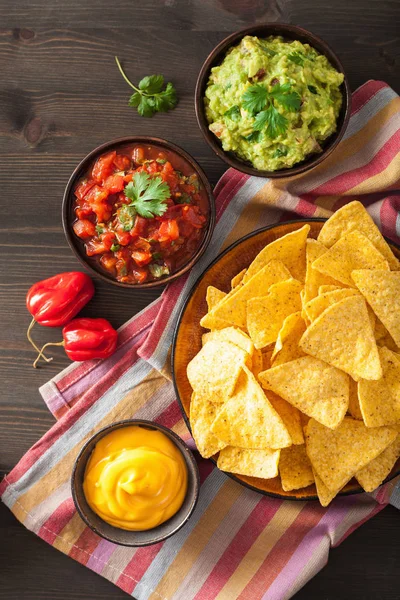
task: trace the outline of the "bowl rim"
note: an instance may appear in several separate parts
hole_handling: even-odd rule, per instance
[[[351,113],[351,105],[352,99],[350,86],[347,75],[340,60],[328,43],[310,31],[296,25],[277,22],[264,22],[237,30],[218,43],[205,59],[198,76],[195,91],[195,109],[197,121],[204,138],[215,154],[231,167],[252,176],[279,179],[295,176],[309,171],[323,162],[335,149],[343,137],[348,125]],[[339,115],[337,123],[341,120],[340,127],[327,139],[328,145],[320,154],[312,154],[307,158],[291,167],[274,171],[259,170],[237,157],[232,152],[224,151],[214,135],[209,130],[204,108],[203,96],[209,74],[214,62],[219,62],[219,58],[232,46],[246,35],[255,35],[262,30],[272,28],[271,35],[285,35],[285,32],[294,35],[298,34],[307,39],[311,46],[325,49],[318,51],[327,57],[330,63],[345,76],[342,85],[343,101],[342,107],[343,117]]]
[[[162,138],[143,135],[134,135],[117,138],[103,143],[92,150],[81,160],[72,172],[65,187],[62,200],[62,222],[63,230],[69,246],[78,261],[94,275],[112,285],[133,290],[149,289],[164,286],[187,273],[201,257],[209,245],[214,230],[216,219],[216,211],[215,200],[212,187],[204,171],[195,158],[182,148],[174,143]],[[120,282],[110,277],[98,270],[87,260],[83,256],[77,248],[77,242],[73,234],[69,211],[72,200],[72,190],[82,170],[88,167],[91,161],[95,160],[100,154],[115,147],[130,143],[140,143],[152,145],[158,145],[174,152],[183,158],[189,163],[199,176],[207,197],[209,206],[208,224],[202,241],[197,250],[178,271],[158,281],[153,281],[141,284],[132,284]]]
[[[188,304],[191,299],[204,275],[224,256],[241,243],[261,233],[285,224],[291,225],[291,224],[315,222],[325,222],[329,219],[323,218],[309,217],[311,218],[293,219],[271,224],[253,231],[247,234],[234,242],[230,245],[213,260],[196,280],[190,290],[179,312],[173,334],[170,363],[171,367],[172,379],[175,393],[184,421],[190,432],[192,434],[189,418],[186,413],[179,392],[175,374],[175,357],[180,324]],[[306,497],[301,497],[290,495],[284,495],[259,489],[251,484],[242,480],[234,474],[229,472],[221,471],[224,474],[240,484],[265,496],[302,502],[319,500],[317,495]],[[340,491],[336,496],[347,496],[365,493],[360,485],[359,488],[354,490]],[[390,481],[400,474],[400,466],[398,471],[388,476],[378,487]],[[400,246],[385,236],[384,239],[400,251]],[[209,460],[218,468],[216,459],[210,456]]]
[[[167,427],[154,421],[146,419],[136,419],[132,418],[114,422],[109,424],[98,430],[84,443],[74,461],[70,481],[71,492],[74,505],[80,517],[89,528],[99,536],[106,540],[118,545],[130,547],[144,547],[156,544],[169,538],[182,528],[190,518],[198,502],[200,489],[200,475],[198,466],[192,451],[181,437],[173,431]],[[174,529],[166,534],[158,537],[150,542],[140,543],[123,543],[100,532],[96,526],[92,524],[83,511],[77,497],[76,489],[76,485],[83,485],[76,482],[76,472],[83,455],[89,445],[105,437],[109,431],[133,425],[146,426],[158,430],[165,434],[174,444],[184,456],[183,450],[188,460],[184,462],[190,470],[193,476],[194,498],[184,517]],[[107,524],[117,532],[122,531],[129,531]],[[157,530],[158,526],[144,531],[152,532]],[[88,461],[91,455],[90,453],[85,464],[85,470]],[[135,535],[136,531],[131,531],[132,535]]]

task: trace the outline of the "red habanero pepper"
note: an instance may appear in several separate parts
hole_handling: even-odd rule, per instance
[[[34,364],[35,368],[37,362],[40,358],[44,349],[49,346],[63,346],[68,357],[74,361],[81,361],[107,358],[113,354],[116,349],[118,336],[117,332],[107,320],[102,318],[78,318],[69,322],[62,330],[63,341],[58,343],[49,343],[44,345]]]
[[[26,299],[26,306],[33,318],[28,329],[27,334],[28,339],[34,348],[39,352],[41,352],[33,341],[30,334],[32,328],[36,322],[44,326],[51,327],[61,327],[68,323],[83,307],[93,297],[95,289],[92,281],[90,277],[84,273],[80,272],[65,272],[35,283],[28,291]],[[52,359],[43,358],[48,362]]]

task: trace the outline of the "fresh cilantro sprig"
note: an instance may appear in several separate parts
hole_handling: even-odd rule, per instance
[[[297,92],[292,90],[290,83],[273,85],[271,92],[265,86],[258,84],[250,86],[243,95],[243,107],[255,117],[253,129],[258,132],[265,130],[267,136],[273,139],[284,133],[287,129],[289,120],[276,109],[275,102],[287,111],[290,112],[299,110],[301,105],[301,98]],[[250,137],[251,135],[246,138],[250,141],[258,141],[259,137]]]
[[[123,70],[118,57],[115,58],[118,68],[122,76],[129,86],[136,91],[129,99],[129,105],[136,108],[139,114],[144,117],[151,117],[157,112],[166,112],[175,108],[178,101],[176,90],[174,86],[171,82],[167,83],[164,90],[164,79],[163,75],[153,75],[147,76],[140,80],[138,86],[135,86],[128,78]]]
[[[167,183],[162,180],[160,176],[150,177],[148,173],[143,171],[135,173],[132,180],[125,188],[124,192],[126,197],[132,200],[125,210],[128,214],[130,209],[134,209],[139,216],[146,218],[151,218],[163,215],[169,206],[164,201],[170,197],[170,189]]]

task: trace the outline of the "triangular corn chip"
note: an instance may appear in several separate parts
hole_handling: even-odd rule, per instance
[[[280,330],[286,317],[295,312],[298,312],[301,308],[300,292],[303,286],[299,281],[290,278],[289,280],[278,283],[270,287],[269,294],[265,296],[252,298],[247,302],[247,327],[250,336],[256,348],[260,349],[276,341]]]
[[[363,421],[363,419],[360,407],[358,396],[358,383],[350,377],[349,380],[350,384],[349,391],[349,404],[348,411],[351,416],[355,419]]]
[[[290,278],[290,274],[284,265],[279,261],[271,261],[258,272],[245,284],[238,286],[221,302],[208,314],[213,317],[219,318],[241,328],[246,326],[247,304],[248,300],[257,296],[262,296],[266,295],[272,285]]]
[[[313,263],[313,268],[328,276],[334,277],[342,283],[351,287],[356,287],[351,277],[352,271],[356,269],[372,269],[385,270],[389,271],[389,266],[388,262],[380,252],[375,247],[370,240],[358,231],[351,231],[344,236],[333,246]]]
[[[271,360],[274,367],[305,355],[304,351],[299,347],[299,342],[306,329],[306,324],[301,316],[301,312],[297,312],[286,317],[279,332],[272,355]]]
[[[248,449],[228,446],[219,453],[217,464],[219,469],[225,471],[253,477],[268,479],[278,476],[278,465],[281,450],[272,450],[267,448],[261,449]]]
[[[249,354],[231,342],[211,340],[205,344],[199,352],[189,363],[187,367],[187,375],[194,392],[203,397],[207,397],[213,402],[223,402],[229,398],[233,392],[242,368]],[[229,365],[229,369],[224,369],[220,367],[225,364]]]
[[[323,244],[316,240],[309,237],[306,241],[306,261],[305,292],[304,298],[306,303],[318,295],[319,287],[323,285],[338,285],[337,280],[325,275],[312,267],[315,260],[327,252],[327,248]]]
[[[226,341],[231,342],[238,346],[244,350],[251,356],[253,355],[254,351],[254,347],[253,343],[247,334],[241,330],[237,328],[231,326],[220,330],[213,331],[203,334],[202,339],[204,344],[211,340],[218,341]]]
[[[207,286],[206,300],[208,308],[208,311],[211,311],[222,299],[226,297],[226,293],[213,286]]]
[[[381,485],[382,483],[390,473],[397,460],[400,456],[400,435],[399,434],[393,443],[389,446],[377,457],[355,474],[356,479],[366,492],[371,492]]]
[[[263,370],[263,356],[260,350],[254,349],[254,351],[252,357],[252,366],[251,370],[254,376],[257,378],[258,374]]]
[[[223,329],[231,326],[231,323],[222,319],[217,318],[210,315],[210,313],[205,314],[200,321],[200,325],[206,329],[210,329],[211,331]]]
[[[309,486],[314,482],[314,478],[310,461],[307,455],[305,445],[292,446],[281,450],[279,462],[279,472],[281,479],[282,487],[284,491],[288,491],[297,490]]]
[[[297,230],[283,236],[275,240],[269,244],[260,252],[249,266],[245,275],[243,281],[246,282],[270,261],[274,259],[282,262],[290,272],[292,277],[304,283],[306,266],[306,240],[311,226],[307,224]]]
[[[233,289],[237,287],[242,281],[246,272],[246,269],[243,269],[243,270],[233,277],[231,281],[231,288]]]
[[[304,444],[304,437],[300,411],[285,400],[270,390],[268,392],[268,399],[273,407],[282,419],[290,435],[293,444],[296,445]]]
[[[383,270],[356,270],[352,272],[352,278],[360,291],[374,311],[377,316],[386,328],[397,346],[400,348],[400,272],[387,272]]]
[[[313,468],[313,474],[318,497],[321,505],[324,507],[328,506],[330,503],[337,495],[343,487],[343,485],[335,490],[330,490],[324,483],[319,476],[317,472]]]
[[[342,285],[323,285],[319,287],[318,291],[318,295],[320,295],[324,293],[338,290],[343,289],[344,289]]]
[[[395,343],[392,337],[389,333],[386,328],[377,317],[376,320],[374,333],[377,345],[382,347],[384,346],[396,353],[398,353],[400,350]]]
[[[358,395],[360,407],[364,422],[367,427],[391,426],[400,420],[400,362],[396,356],[391,351],[384,347],[378,349],[383,373],[383,377],[377,381],[369,381],[361,379],[358,384]]]
[[[245,448],[265,448],[278,449],[291,445],[291,439],[289,433],[282,420],[269,401],[251,372],[244,366],[233,396],[220,409],[212,425],[212,430],[215,435],[229,445]]]
[[[218,439],[211,431],[211,425],[215,418],[217,410],[215,404],[209,399],[193,393],[191,398],[190,409],[190,423],[193,437],[199,452],[204,458],[208,458],[213,455],[226,446],[225,442]]]
[[[350,296],[339,301],[328,308],[311,324],[302,337],[300,345],[305,352],[346,372],[357,381],[362,378],[372,380],[377,380],[382,376],[382,372],[378,352],[365,301],[361,296]]]
[[[309,421],[306,430],[306,447],[308,456],[314,469],[327,487],[331,490],[337,490],[344,486],[354,475],[374,459],[394,441],[397,435],[396,431],[387,427],[369,428],[365,427],[364,423],[346,416],[337,429],[333,430],[325,427],[313,419]]]
[[[358,201],[354,201],[345,205],[334,213],[323,226],[319,234],[318,239],[324,245],[329,248],[335,244],[342,236],[351,231],[357,230],[367,237],[387,260],[392,270],[400,270],[400,265],[378,228],[362,204]]]
[[[263,387],[276,393],[302,412],[328,427],[335,428],[341,423],[347,411],[349,399],[349,379],[346,374],[322,361],[310,356],[306,356],[270,369],[259,374],[259,379]]]

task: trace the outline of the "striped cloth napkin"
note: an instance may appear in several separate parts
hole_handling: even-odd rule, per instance
[[[153,303],[121,328],[118,351],[108,360],[73,364],[40,389],[43,397],[58,421],[46,435],[32,447],[0,485],[2,500],[25,526],[50,544],[108,579],[139,600],[258,600],[283,600],[292,596],[326,564],[330,547],[337,545],[358,526],[381,510],[390,502],[400,509],[400,485],[399,477],[370,495],[364,494],[337,498],[326,510],[316,502],[297,502],[266,497],[243,487],[215,468],[210,461],[199,459],[202,486],[198,504],[190,520],[175,536],[158,545],[135,549],[115,545],[100,538],[85,526],[75,511],[70,490],[70,479],[72,464],[81,446],[95,431],[112,422],[131,417],[153,419],[171,428],[189,442],[193,443],[183,421],[168,374],[168,354],[176,318],[187,292],[210,261],[229,244],[257,228],[298,215],[328,217],[333,211],[354,198],[361,198],[384,234],[400,242],[400,187],[400,98],[384,82],[370,81],[354,92],[352,117],[344,139],[334,153],[322,165],[306,175],[277,182],[248,176],[232,170],[226,172],[216,187],[217,225],[208,251],[188,276],[175,282]]]

